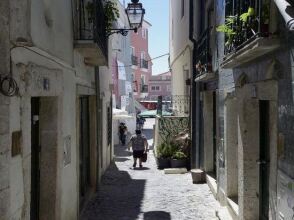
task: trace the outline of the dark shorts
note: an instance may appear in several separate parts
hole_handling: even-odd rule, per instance
[[[133,151],[133,157],[136,158],[142,158],[143,156],[144,150],[136,150],[138,151]]]

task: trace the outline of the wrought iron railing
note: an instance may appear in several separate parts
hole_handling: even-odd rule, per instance
[[[79,41],[89,40],[93,41],[98,44],[99,47],[102,51],[104,56],[107,58],[108,52],[108,42],[106,29],[105,16],[103,4],[102,0],[76,0],[75,3],[76,3],[75,7],[76,9],[74,13],[74,26],[75,32],[74,34],[75,40],[81,40]]]
[[[148,85],[142,85],[141,92],[144,93],[148,93]]]
[[[269,30],[270,8],[270,0],[226,0],[226,15],[227,27],[233,31],[226,34],[225,54],[230,54],[228,53],[234,52],[240,49],[247,44],[251,42],[258,37],[267,37],[270,35]]]
[[[138,58],[136,56],[132,55],[131,57],[132,63],[132,65],[137,66],[138,64]]]
[[[204,31],[197,42],[197,47],[196,66],[198,74],[200,74],[211,71],[212,67],[212,58],[210,52],[210,36],[211,26]]]
[[[144,59],[141,59],[141,68],[149,69],[148,68],[148,61]]]
[[[172,112],[173,110],[174,115],[179,116],[185,116],[189,114],[190,102],[190,96],[186,95],[172,95],[171,98]]]

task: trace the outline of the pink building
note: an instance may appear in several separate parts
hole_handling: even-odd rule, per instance
[[[151,24],[144,20],[142,26],[137,33],[131,32],[131,50],[132,62],[133,78],[133,82],[134,96],[136,100],[142,100],[148,97],[149,87],[149,80],[152,74],[152,63],[150,60],[150,56],[148,50],[148,30],[151,26]]]
[[[171,98],[171,72],[167,72],[160,74],[151,76],[149,80],[149,93],[148,98],[151,100],[157,100],[158,95],[159,96],[163,96],[163,99],[166,100],[170,100]]]

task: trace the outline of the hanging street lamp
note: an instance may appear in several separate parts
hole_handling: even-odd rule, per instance
[[[128,20],[130,28],[126,29],[111,29],[111,31],[109,35],[116,33],[119,33],[123,35],[123,36],[127,36],[127,35],[129,31],[134,31],[136,34],[140,27],[142,27],[143,20],[144,18],[145,10],[143,7],[142,3],[139,3],[139,0],[131,0],[132,2],[133,3],[128,3],[128,5],[126,9],[125,10]]]

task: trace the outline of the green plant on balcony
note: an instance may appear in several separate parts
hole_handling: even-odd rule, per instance
[[[233,25],[235,25],[237,18],[237,16],[227,16],[225,19],[225,23],[221,25],[219,25],[216,29],[217,32],[221,32],[224,33],[227,39],[226,43],[224,44],[228,45],[231,45],[233,42],[235,34],[236,36],[236,32],[233,28]]]
[[[110,31],[110,30],[112,27],[113,22],[118,21],[116,20],[120,17],[118,8],[117,7],[117,3],[110,0],[106,0],[108,1],[105,1],[104,8],[105,17],[106,29],[107,35]]]
[[[107,1],[104,1],[103,9],[104,9],[105,20],[105,24],[106,32],[109,33],[112,26],[113,22],[117,21],[120,15],[119,16],[119,11],[117,7],[117,3],[110,0],[105,0]],[[93,1],[89,1],[86,5],[85,8],[87,12],[88,20],[89,23],[93,23],[95,18],[95,5]],[[102,18],[98,18],[96,19],[100,19]]]
[[[247,12],[244,13],[240,15],[240,19],[243,23],[247,23],[248,22],[248,18],[255,16],[255,11],[253,7],[249,7]]]

